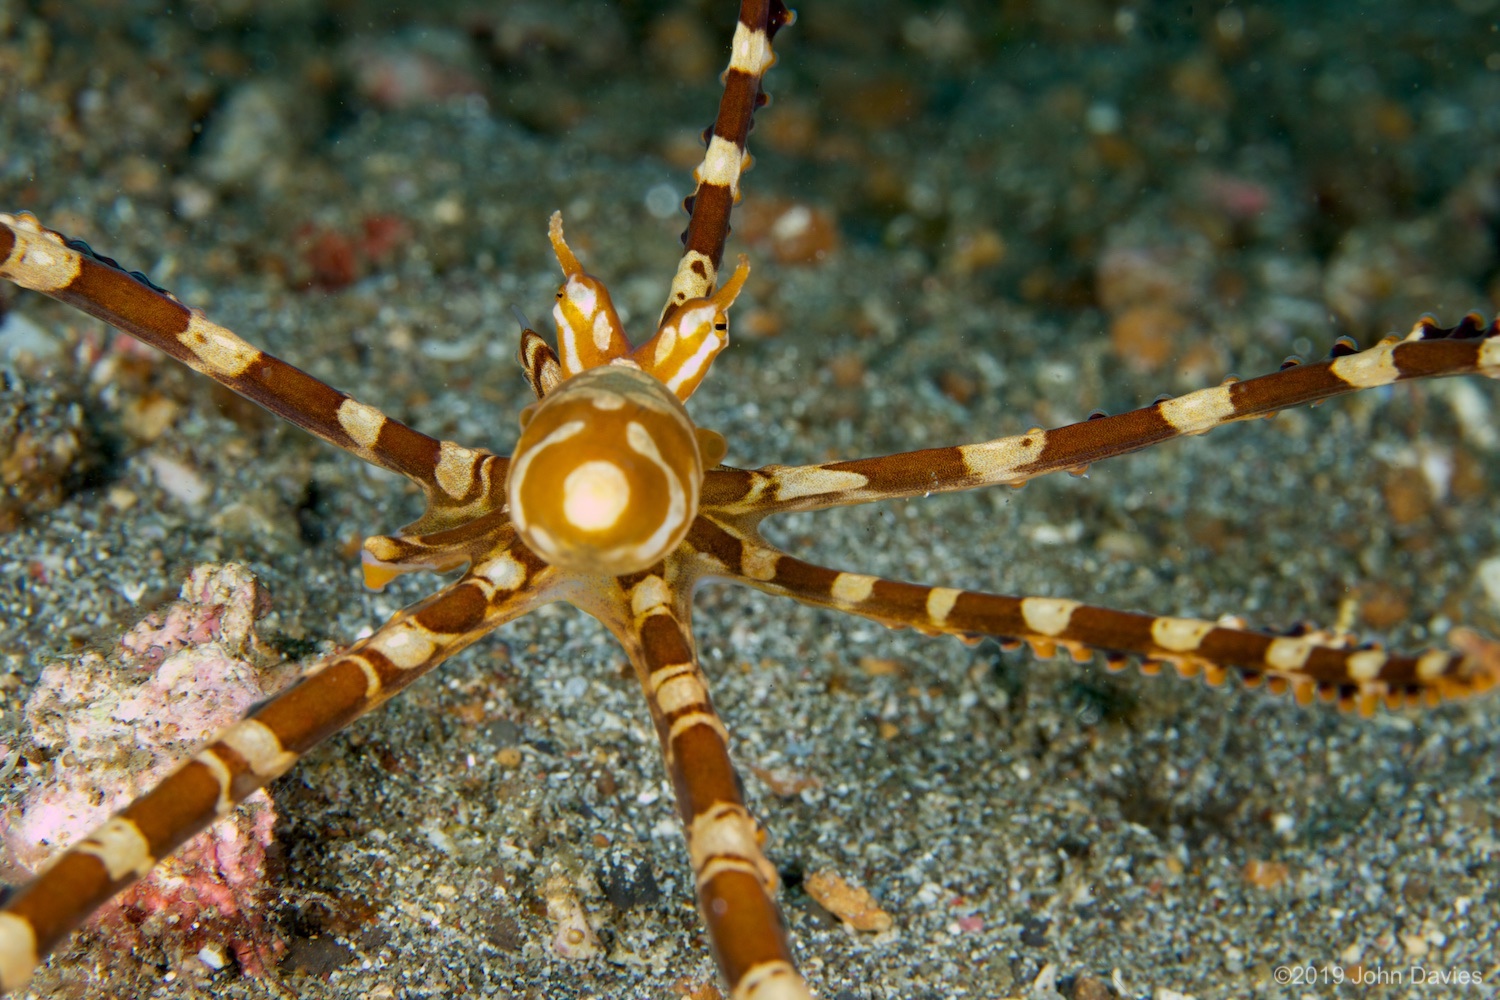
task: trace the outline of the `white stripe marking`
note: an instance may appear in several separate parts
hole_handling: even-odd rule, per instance
[[[0,913],[0,989],[7,993],[17,990],[29,982],[38,963],[37,944],[34,929],[26,919],[11,913]]]
[[[761,581],[769,581],[775,578],[780,555],[770,549],[748,548],[742,553],[740,570],[750,579]]]
[[[709,332],[703,339],[696,350],[679,365],[675,373],[664,383],[680,398],[686,398],[681,390],[684,385],[696,378],[700,378],[704,371],[726,344],[716,333]]]
[[[613,331],[609,315],[602,311],[595,316],[592,326],[592,339],[597,352],[607,353],[613,341],[612,335]]]
[[[675,350],[678,338],[678,329],[682,322],[700,310],[689,310],[678,315],[677,321],[661,326],[655,339],[655,345],[652,355],[652,364],[654,368],[660,368]]]
[[[631,593],[631,611],[634,616],[641,617],[659,607],[669,607],[672,597],[671,591],[661,577],[653,575],[644,579],[634,587]]]
[[[115,816],[93,832],[89,837],[74,848],[77,853],[94,856],[103,864],[111,881],[119,881],[132,874],[138,877],[144,876],[155,865],[155,858],[151,855],[149,842],[134,821]]]
[[[733,991],[731,1000],[813,1000],[800,976],[790,964],[783,960],[769,960],[755,965],[746,971]]]
[[[533,461],[545,450],[569,440],[584,431],[586,424],[581,420],[574,420],[561,424],[542,439],[514,456],[509,475],[507,497],[512,517],[518,530],[524,533],[528,531],[529,519],[523,505],[519,502],[525,478]]]
[[[219,800],[216,806],[216,813],[220,816],[225,815],[235,807],[230,792],[232,778],[228,766],[210,747],[198,754],[194,759],[205,766],[212,774],[220,789]]]
[[[697,885],[701,887],[707,885],[720,875],[728,873],[736,873],[748,875],[759,880],[762,874],[756,864],[749,860],[738,857],[719,856],[712,859],[701,872],[695,873]]]
[[[514,591],[524,583],[526,578],[525,567],[508,552],[502,554],[494,559],[481,564],[476,570],[477,574],[487,579],[501,590]]]
[[[399,669],[410,670],[425,664],[434,654],[437,644],[426,630],[408,619],[390,630],[374,636],[369,643],[369,647],[383,654]]]
[[[755,825],[748,812],[742,806],[722,805],[693,818],[687,833],[691,862],[694,871],[699,874],[699,885],[703,883],[702,875],[716,856],[738,857],[753,864],[762,884],[771,890],[778,883],[775,869],[762,855],[757,842]]]
[[[243,758],[256,776],[267,781],[279,776],[291,768],[296,761],[297,755],[284,749],[275,733],[266,725],[254,719],[245,719],[222,734],[219,740]]]
[[[242,340],[232,332],[193,313],[185,331],[178,335],[179,342],[189,349],[206,368],[219,375],[230,377],[240,376],[262,353]]]
[[[672,303],[680,303],[690,299],[706,297],[712,290],[716,282],[717,270],[710,259],[700,251],[690,251],[685,253],[680,261],[671,286],[670,298]],[[700,277],[696,269],[700,267],[705,276]]]
[[[1368,388],[1393,383],[1399,379],[1399,371],[1394,359],[1394,345],[1386,345],[1335,359],[1330,368],[1332,373],[1350,385],[1359,388]]]
[[[0,276],[6,277],[24,287],[43,293],[62,290],[77,277],[81,264],[81,255],[60,245],[55,237],[43,230],[33,217],[25,213],[17,217],[0,215],[0,220],[11,224],[17,240],[8,262],[1,262]]]
[[[1301,671],[1312,651],[1312,644],[1305,640],[1291,637],[1278,637],[1271,642],[1265,654],[1265,664],[1273,670],[1288,672]]]
[[[859,473],[824,469],[814,466],[789,468],[774,473],[775,498],[779,501],[786,501],[807,496],[817,496],[857,490],[867,486],[869,478]]]
[[[1450,654],[1440,650],[1434,650],[1424,654],[1418,659],[1415,672],[1417,677],[1421,680],[1430,682],[1442,676],[1446,670],[1450,659]]]
[[[1493,378],[1500,377],[1500,336],[1489,338],[1482,343],[1478,353],[1478,367],[1481,373]]]
[[[1067,630],[1073,612],[1080,606],[1081,602],[1075,600],[1028,597],[1021,601],[1021,612],[1026,625],[1032,631],[1043,636],[1057,636]]]
[[[1388,660],[1388,655],[1385,651],[1372,649],[1356,652],[1349,655],[1346,660],[1346,669],[1351,679],[1361,682],[1368,682],[1377,679],[1380,672]]]
[[[757,76],[762,75],[774,62],[774,55],[771,49],[769,39],[763,29],[747,27],[743,22],[738,22],[732,42],[729,68]]]
[[[1188,435],[1202,433],[1219,425],[1235,413],[1229,386],[1218,386],[1189,393],[1183,396],[1164,401],[1159,404],[1158,411],[1171,427],[1180,434]]]
[[[365,698],[372,700],[378,697],[383,687],[380,676],[372,664],[365,658],[356,653],[346,657],[357,664],[366,677],[366,687]]]
[[[434,470],[434,478],[442,490],[453,498],[461,498],[468,492],[473,483],[473,466],[478,453],[450,441],[442,441],[440,447],[439,458]]]
[[[631,450],[641,455],[657,467],[666,482],[667,494],[660,524],[653,533],[635,547],[621,547],[635,556],[634,560],[648,565],[665,554],[675,538],[680,538],[679,532],[685,532],[690,514],[690,506],[696,512],[697,500],[697,483],[689,483],[693,488],[691,498],[676,470],[663,456],[649,430],[642,424],[631,420],[626,426],[626,441]]]
[[[1197,649],[1206,635],[1216,627],[1213,623],[1195,619],[1175,618],[1162,616],[1154,619],[1151,626],[1152,641],[1161,648],[1175,652],[1189,652]]]
[[[868,598],[872,592],[876,581],[875,577],[866,575],[840,572],[831,585],[831,596],[834,601],[854,605],[860,604]]]
[[[692,662],[659,667],[651,672],[648,679],[653,696],[664,685],[673,680],[686,674],[696,674],[696,668]]]
[[[1010,478],[1015,478],[1014,474],[1020,467],[1034,463],[1041,456],[1048,435],[1042,430],[1033,430],[1023,435],[1015,435],[991,441],[958,447],[960,456],[969,474],[991,483],[1003,482]]]
[[[366,449],[371,449],[375,446],[380,430],[386,419],[385,415],[375,408],[358,402],[353,399],[345,399],[337,411],[337,418],[341,428],[360,446]]]
[[[699,172],[699,182],[727,188],[732,191],[736,188],[742,165],[742,154],[735,144],[718,136],[712,136]]]
[[[684,673],[672,678],[659,686],[656,692],[657,701],[663,713],[670,715],[692,708],[706,705],[708,696],[707,690],[694,674]]]
[[[935,625],[943,625],[962,591],[957,589],[940,587],[933,587],[929,592],[926,603],[926,611],[930,621]]]

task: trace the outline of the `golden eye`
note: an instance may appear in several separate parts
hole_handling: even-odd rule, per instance
[[[518,442],[509,473],[507,493],[511,517],[524,543],[553,566],[582,573],[616,576],[643,570],[659,561],[681,542],[697,512],[704,465],[698,434],[678,399],[655,378],[631,366],[613,365],[589,369],[561,383],[535,409]]]

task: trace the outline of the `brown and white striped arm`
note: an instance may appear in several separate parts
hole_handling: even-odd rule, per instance
[[[365,537],[361,555],[365,586],[372,590],[381,590],[398,575],[422,571],[443,573],[482,561],[486,553],[513,544],[517,534],[509,519],[508,512],[502,509],[488,513],[452,528],[424,534],[374,535]]]
[[[704,504],[726,514],[760,518],[775,513],[818,509],[1003,484],[1018,486],[1039,476],[1064,470],[1079,471],[1100,460],[1132,452],[1175,437],[1201,434],[1231,422],[1272,415],[1283,409],[1361,390],[1414,379],[1474,374],[1500,378],[1500,320],[1490,325],[1472,314],[1456,327],[1444,330],[1425,317],[1404,339],[1390,338],[1363,352],[1342,338],[1328,360],[1307,364],[1289,362],[1281,371],[1243,381],[1232,381],[1115,415],[1098,417],[1051,430],[1034,429],[1026,433],[975,444],[923,450],[880,457],[797,467],[770,466],[754,471],[723,469],[709,472],[704,487]]]
[[[494,628],[556,598],[549,585],[555,573],[518,544],[488,555],[460,580],[398,614],[368,638],[315,666],[308,674],[213,740],[189,762],[62,855],[0,907],[0,993],[10,993],[29,982],[35,966],[96,908],[137,879],[199,831],[231,811],[253,791],[289,770],[299,757]]]
[[[691,218],[683,235],[684,252],[673,280],[664,313],[689,300],[708,297],[714,291],[729,231],[730,214],[739,197],[739,179],[749,162],[746,146],[755,110],[767,102],[761,88],[763,76],[776,61],[771,42],[779,29],[793,22],[794,15],[781,0],[742,0],[728,66],[723,75],[724,90],[714,124],[707,134],[707,149],[702,164],[694,170],[695,192],[683,203]]]
[[[73,306],[160,350],[286,420],[371,463],[406,476],[422,488],[428,503],[419,530],[432,530],[460,522],[499,506],[508,460],[488,453],[429,437],[255,347],[184,305],[174,296],[79,243],[42,226],[29,213],[0,214],[0,277]]]
[[[557,354],[541,335],[528,327],[524,327],[521,335],[519,356],[525,376],[538,400],[542,399],[563,380],[562,370]]]
[[[728,733],[712,705],[688,623],[691,581],[664,578],[661,566],[620,580],[619,608],[613,613],[587,608],[611,628],[627,651],[647,697],[683,823],[701,911],[717,961],[733,1000],[811,1000],[811,995],[795,966],[776,896],[779,882],[776,870],[760,849],[761,831],[744,804],[728,748]]]
[[[706,572],[813,605],[862,616],[894,628],[911,627],[927,634],[952,634],[969,640],[988,635],[1009,643],[1025,642],[1044,659],[1063,649],[1084,663],[1098,650],[1112,669],[1122,669],[1129,658],[1137,658],[1147,674],[1171,663],[1184,678],[1203,674],[1210,684],[1219,685],[1232,670],[1251,686],[1267,681],[1273,693],[1290,688],[1303,704],[1316,696],[1368,715],[1382,702],[1391,708],[1483,693],[1500,682],[1500,643],[1472,645],[1462,651],[1432,650],[1409,656],[1339,637],[1310,634],[1281,635],[1245,629],[1238,621],[1211,622],[1114,610],[1062,598],[1016,597],[907,583],[826,568],[787,555],[748,531],[700,514],[686,540],[707,562]]]

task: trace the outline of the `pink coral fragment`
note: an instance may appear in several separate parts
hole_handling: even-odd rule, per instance
[[[20,809],[0,818],[0,839],[11,867],[34,872],[52,855],[79,839],[179,765],[194,750],[277,689],[287,673],[260,644],[253,623],[269,611],[269,597],[245,566],[204,564],[193,569],[177,602],[139,622],[107,653],[90,652],[47,666],[22,713],[33,751],[26,777],[33,783],[22,795]],[[286,948],[266,920],[265,860],[277,814],[264,790],[160,864],[149,876],[97,913],[89,926],[114,937],[118,951],[160,948],[167,937],[186,956],[215,941],[232,949],[245,975],[261,975]]]

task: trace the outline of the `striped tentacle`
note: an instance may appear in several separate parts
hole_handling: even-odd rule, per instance
[[[479,562],[468,575],[431,597],[402,611],[371,636],[318,665],[293,686],[273,697],[206,746],[198,755],[62,855],[0,908],[0,994],[14,991],[30,980],[34,967],[97,907],[141,876],[196,833],[225,815],[255,790],[287,771],[299,757],[492,629],[555,598],[548,586],[555,573],[519,545]]]
[[[524,373],[530,386],[538,399],[542,399],[563,380],[561,365],[555,351],[541,336],[528,327],[522,329],[519,354]]]
[[[1029,645],[1039,656],[1050,657],[1063,648],[1082,663],[1101,650],[1112,669],[1123,668],[1127,656],[1138,657],[1149,674],[1170,663],[1185,677],[1202,673],[1211,684],[1220,684],[1232,669],[1251,686],[1265,681],[1276,692],[1290,688],[1302,703],[1318,696],[1369,715],[1381,701],[1390,707],[1479,694],[1500,683],[1500,644],[1484,641],[1464,643],[1464,647],[1405,655],[1343,637],[1313,634],[1280,635],[1245,629],[1236,621],[1213,622],[1120,611],[1060,598],[1016,597],[899,582],[817,566],[783,553],[753,533],[701,514],[686,541],[708,564],[707,572],[806,603],[862,616],[894,628],[911,627],[927,634],[951,634],[967,639],[989,636]]]
[[[873,458],[797,467],[769,466],[757,471],[719,470],[709,473],[704,488],[704,503],[724,513],[762,518],[772,513],[817,509],[1001,484],[1020,485],[1033,478],[1062,470],[1081,470],[1100,460],[1136,451],[1177,436],[1201,434],[1227,423],[1274,414],[1282,409],[1405,380],[1471,374],[1500,377],[1500,322],[1488,325],[1472,314],[1456,327],[1442,330],[1430,319],[1421,320],[1404,339],[1390,338],[1365,351],[1356,351],[1350,341],[1341,340],[1328,360],[1307,364],[1291,362],[1280,371],[1244,381],[1236,380],[1112,416],[1101,416],[1052,430],[1034,429],[1025,433],[976,444],[924,450]]]
[[[505,509],[490,512],[456,527],[427,534],[376,535],[366,537],[361,555],[365,586],[372,590],[381,590],[395,577],[405,573],[423,571],[442,573],[481,561],[487,554],[507,551],[516,540],[516,532]]]
[[[796,971],[776,896],[779,876],[760,848],[761,832],[743,803],[739,783],[728,753],[728,733],[712,705],[688,624],[689,587],[659,565],[643,573],[619,579],[618,612],[593,613],[613,629],[627,651],[646,694],[673,785],[695,876],[701,913],[732,1000],[811,1000],[811,994]]]
[[[742,0],[728,67],[723,74],[724,90],[715,121],[707,135],[707,150],[702,164],[694,170],[695,192],[683,203],[691,218],[683,235],[684,253],[672,283],[665,313],[689,300],[708,297],[714,291],[728,233],[731,211],[739,196],[739,177],[749,164],[746,146],[755,110],[767,102],[760,86],[764,75],[776,61],[771,44],[778,29],[791,23],[794,17],[781,0]]]
[[[450,525],[499,506],[507,460],[429,437],[243,341],[230,330],[213,323],[143,277],[41,225],[29,213],[0,214],[0,276],[75,307],[151,345],[286,420],[371,463],[406,476],[424,490],[428,510],[418,523],[424,531]]]

